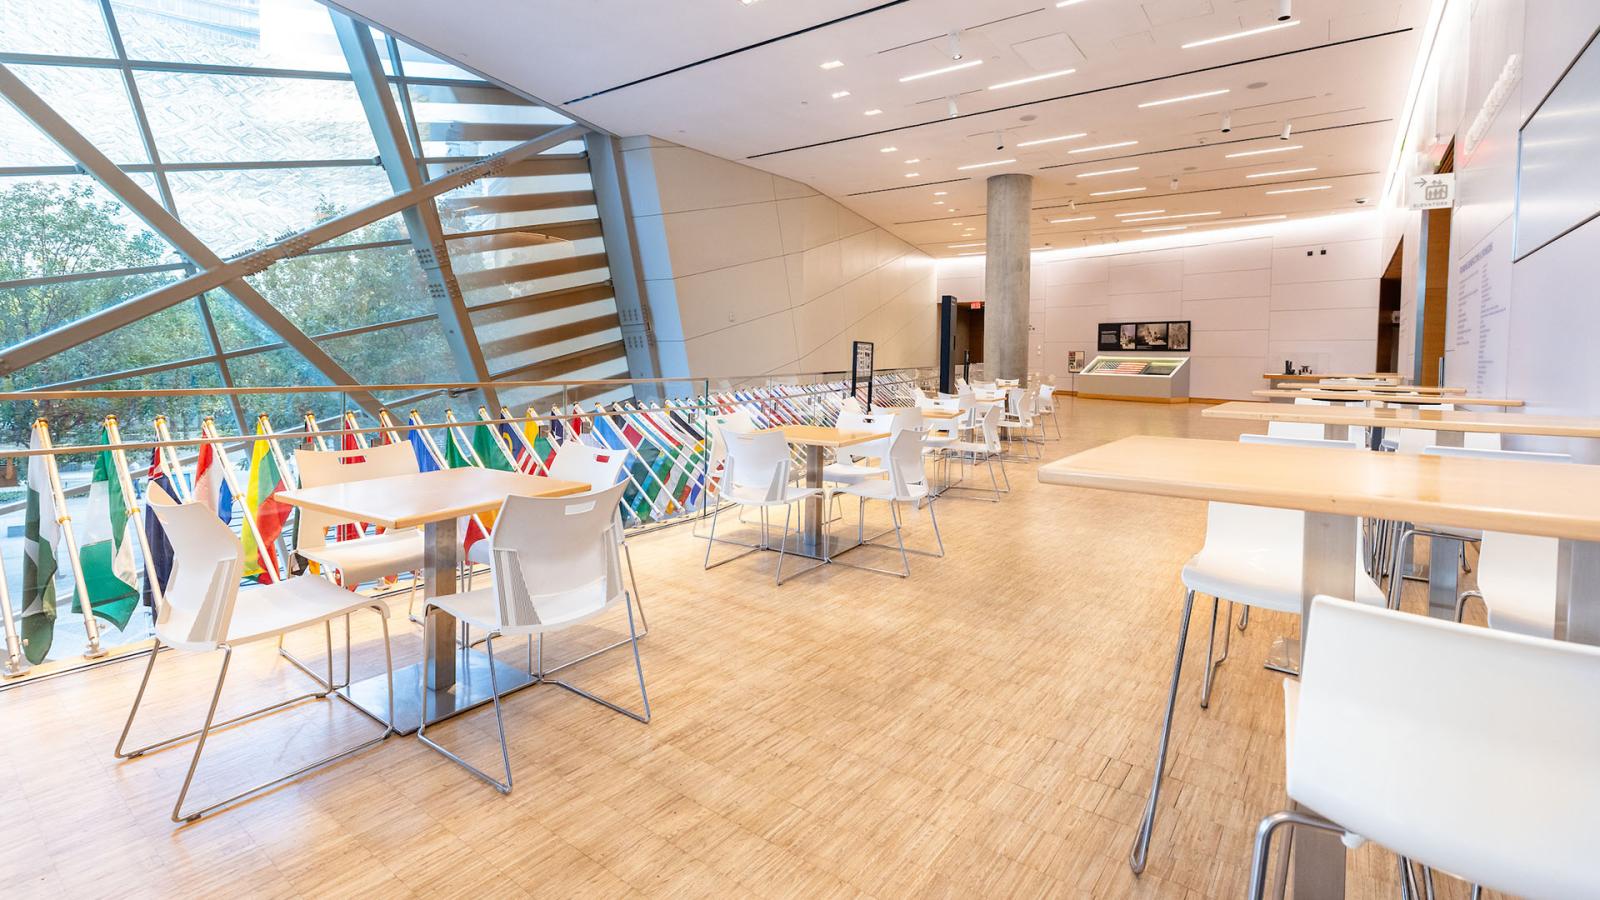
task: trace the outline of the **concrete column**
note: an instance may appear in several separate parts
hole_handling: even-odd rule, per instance
[[[984,311],[984,367],[987,379],[1018,379],[1026,383],[1029,362],[1028,343],[1031,276],[1030,243],[1031,239],[1030,212],[1033,177],[1021,174],[1002,174],[987,179],[987,224]]]

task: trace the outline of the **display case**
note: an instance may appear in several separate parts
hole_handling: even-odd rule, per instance
[[[1188,357],[1141,355],[1098,355],[1076,377],[1077,396],[1085,398],[1116,399],[1155,402],[1186,402],[1189,397]]]

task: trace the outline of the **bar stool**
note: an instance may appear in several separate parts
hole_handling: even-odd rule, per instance
[[[1216,658],[1215,636],[1221,600],[1293,615],[1301,614],[1305,513],[1301,511],[1212,502],[1207,507],[1207,526],[1204,546],[1181,570],[1185,599],[1153,778],[1143,818],[1130,855],[1130,866],[1136,874],[1144,870],[1163,778],[1189,625],[1196,593],[1213,597],[1206,666],[1202,674],[1199,705],[1207,709],[1215,673],[1227,658],[1232,628],[1231,604],[1220,658]],[[1360,524],[1354,522],[1356,553],[1350,564],[1356,568],[1356,599],[1372,605],[1384,606],[1384,593],[1361,567],[1362,553]],[[1241,442],[1337,448],[1356,452],[1361,449],[1355,442],[1275,438],[1259,435],[1244,435]]]
[[[1600,799],[1600,719],[1593,704],[1600,693],[1600,648],[1490,631],[1321,596],[1315,598],[1301,679],[1285,682],[1285,789],[1297,808],[1267,816],[1257,828],[1249,897],[1264,897],[1271,838],[1284,825],[1337,833],[1350,848],[1371,840],[1399,854],[1409,883],[1409,859],[1508,894],[1556,898],[1593,897],[1600,882],[1600,854],[1595,853],[1594,822]],[[1428,678],[1417,678],[1418,659],[1427,661]]]

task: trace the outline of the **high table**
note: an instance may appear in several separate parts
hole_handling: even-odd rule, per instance
[[[1324,425],[1325,437],[1338,440],[1347,439],[1349,427],[1410,428],[1439,432],[1438,443],[1443,446],[1462,446],[1464,433],[1503,433],[1563,437],[1600,438],[1600,418],[1573,417],[1515,413],[1416,409],[1395,407],[1331,406],[1232,401],[1205,408],[1202,417],[1254,421],[1278,421]]]
[[[804,448],[805,466],[805,486],[819,490],[823,489],[824,450],[834,450],[891,437],[888,433],[844,431],[833,427],[802,425],[785,425],[763,430],[781,432],[789,444]],[[827,513],[823,496],[819,493],[806,499],[802,508],[801,527],[797,533],[800,546],[799,554],[816,559],[824,559],[833,553],[824,551],[828,536],[825,528]]]
[[[1364,402],[1378,402],[1398,404],[1425,404],[1432,405],[1445,404],[1479,406],[1520,407],[1524,405],[1524,400],[1456,395],[1444,396],[1340,390],[1323,390],[1319,388],[1257,390],[1252,392],[1254,396],[1283,400],[1305,398],[1347,403]]]
[[[1318,383],[1306,385],[1301,389],[1311,389],[1323,391],[1356,391],[1386,393],[1415,393],[1424,395],[1435,394],[1467,394],[1466,388],[1459,387],[1392,384],[1370,384],[1346,382]]]
[[[428,597],[454,594],[461,550],[456,519],[496,510],[508,496],[557,497],[588,492],[589,484],[480,468],[461,468],[356,481],[280,492],[276,496],[287,504],[392,529],[424,527],[424,572]],[[419,662],[394,673],[396,732],[413,733],[425,713],[430,723],[462,712],[490,700],[488,667],[494,664],[503,695],[533,682],[524,671],[494,661],[469,647],[457,649],[455,617],[439,610],[426,622],[424,640],[431,642],[431,664],[421,696],[417,691]],[[339,692],[372,717],[386,722],[388,710],[387,677],[379,676],[348,685]]]
[[[1354,517],[1380,518],[1553,537],[1560,540],[1556,638],[1600,645],[1600,504],[1600,467],[1377,453],[1136,435],[1041,466],[1038,477],[1042,483],[1301,510],[1305,512],[1301,637],[1312,629],[1310,602],[1317,593],[1346,598],[1354,597],[1356,555]],[[1295,900],[1343,896],[1344,848],[1335,836],[1305,834],[1295,837]],[[1154,819],[1154,793],[1145,816]]]
[[[1282,383],[1315,383],[1327,379],[1357,379],[1379,381],[1390,384],[1402,384],[1404,379],[1397,373],[1293,373],[1289,374],[1277,373],[1264,373],[1262,377],[1271,385]]]

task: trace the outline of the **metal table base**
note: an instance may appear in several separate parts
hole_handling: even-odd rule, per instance
[[[481,651],[471,650],[450,655],[454,668],[452,685],[444,690],[419,689],[421,680],[421,662],[395,670],[395,732],[412,735],[417,729],[421,715],[426,712],[430,724],[459,714],[490,701],[489,656]],[[386,677],[378,676],[355,682],[336,692],[366,714],[379,722],[386,721],[388,710]],[[501,697],[539,682],[522,669],[498,660],[494,661]]]

